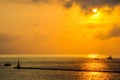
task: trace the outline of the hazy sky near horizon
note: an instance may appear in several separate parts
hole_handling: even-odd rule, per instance
[[[26,55],[28,54],[33,55],[31,54],[40,55],[76,55],[85,56],[91,54],[97,54],[101,56],[107,56],[111,54],[116,57],[120,57],[120,48],[119,50],[120,44],[120,0],[0,0],[0,54],[7,55],[17,54]],[[95,12],[91,11],[94,9],[98,10]]]

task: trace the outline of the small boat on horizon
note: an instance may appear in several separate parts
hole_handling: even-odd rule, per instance
[[[11,66],[11,64],[9,63],[5,63],[4,66]]]
[[[110,56],[106,58],[109,60],[113,60],[112,56],[110,55]]]

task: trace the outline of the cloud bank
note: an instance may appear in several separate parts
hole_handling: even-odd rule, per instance
[[[1,33],[0,36],[0,42],[8,42],[13,41],[18,39],[18,36],[13,35],[5,33]]]
[[[109,31],[107,34],[101,33],[98,35],[97,34],[97,38],[99,38],[101,40],[105,40],[113,38],[117,38],[120,37],[120,26],[115,26],[110,30]]]
[[[98,8],[105,6],[114,7],[120,5],[120,0],[0,0],[2,2],[11,2],[24,3],[48,3],[46,4],[53,3],[58,3],[63,4],[64,7],[68,8],[72,7],[73,4],[79,5],[82,9],[88,9],[94,7],[100,7]]]
[[[119,5],[120,5],[120,0],[70,0],[65,3],[65,7],[68,8],[69,8],[71,4],[71,7],[73,3],[74,5],[74,3],[80,6],[84,9],[88,9],[92,7],[99,7],[106,6],[113,7]]]

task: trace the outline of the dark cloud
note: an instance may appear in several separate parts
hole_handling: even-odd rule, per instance
[[[109,36],[110,37],[120,37],[120,27],[116,26],[118,27],[114,27],[111,31],[110,29]]]
[[[65,1],[65,7],[68,8],[72,7],[73,2],[74,3],[80,6],[82,7],[80,8],[87,9],[88,9],[92,7],[97,7],[108,6],[113,7],[117,5],[120,5],[120,0],[68,0],[70,1]],[[67,4],[67,5],[66,6],[66,4]]]
[[[62,4],[63,4],[64,7],[68,8],[72,7],[73,4],[77,4],[78,5],[83,9],[89,9],[95,7],[99,7],[97,8],[104,6],[115,7],[113,6],[120,5],[120,0],[0,0],[2,2],[7,2],[5,1],[10,2],[16,2],[20,3],[18,2],[23,3],[51,3],[56,2]]]
[[[99,40],[104,40],[112,38],[120,37],[120,26],[117,26],[113,27],[107,34],[99,33],[101,34],[97,35],[97,38],[101,39]]]
[[[18,38],[18,36],[11,35],[6,33],[1,33],[0,36],[0,42],[9,42],[15,40],[19,39]]]
[[[73,7],[72,6],[74,1],[73,0],[69,0],[71,1],[64,2],[64,6],[67,8]]]

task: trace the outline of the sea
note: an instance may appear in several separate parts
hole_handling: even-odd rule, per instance
[[[89,59],[77,57],[22,57],[24,56],[20,57],[16,56],[18,57],[0,57],[0,80],[120,80],[120,59],[106,60],[108,59]],[[41,69],[14,69],[15,66],[16,68],[18,61],[19,59],[20,65],[20,66],[25,67],[43,68],[47,68],[43,70]],[[4,66],[5,63],[9,63],[12,65],[10,66]],[[59,69],[57,70],[47,70],[52,68],[53,69]],[[79,71],[81,70],[87,70],[85,71]],[[101,72],[104,71],[106,72]],[[88,70],[92,70],[90,71]],[[93,73],[92,71],[93,70]],[[110,71],[112,72],[109,72]],[[115,71],[117,72],[114,72]]]

